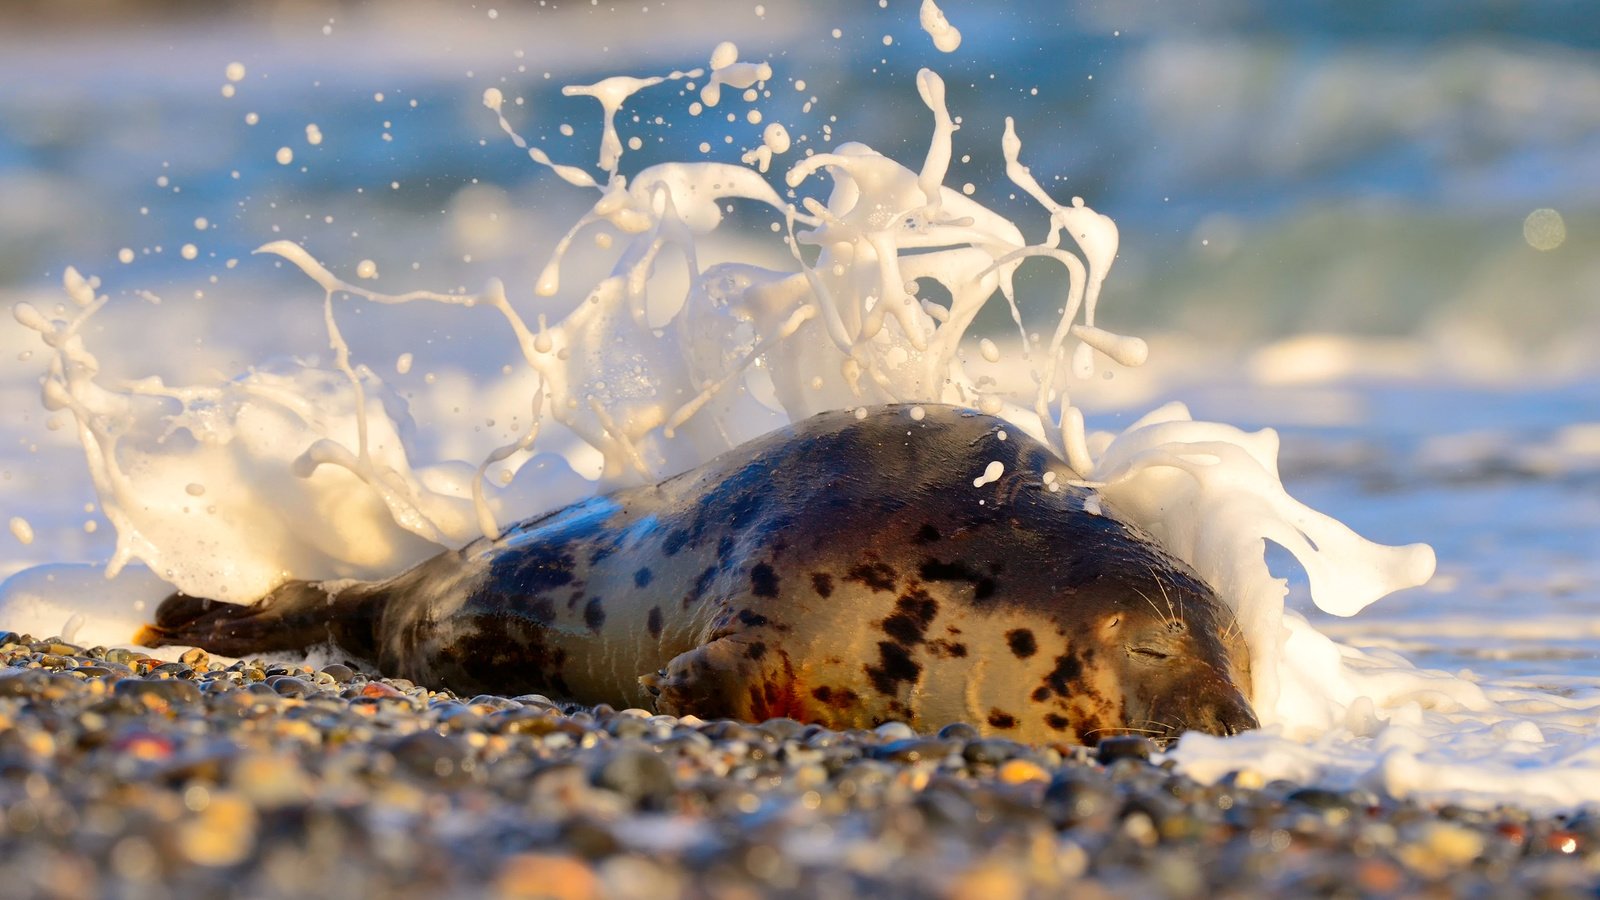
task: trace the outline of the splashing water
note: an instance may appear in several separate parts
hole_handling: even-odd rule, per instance
[[[246,602],[286,579],[381,578],[433,553],[594,491],[657,480],[695,465],[775,424],[830,409],[888,402],[947,402],[979,407],[1050,443],[1109,507],[1195,567],[1235,609],[1251,650],[1257,710],[1266,730],[1231,740],[1186,736],[1176,757],[1202,779],[1243,767],[1310,780],[1378,783],[1390,791],[1484,801],[1508,795],[1533,803],[1570,802],[1555,786],[1584,768],[1593,702],[1533,691],[1498,690],[1337,645],[1284,607],[1286,587],[1265,564],[1266,541],[1283,546],[1308,572],[1313,601],[1326,612],[1351,616],[1388,593],[1428,581],[1435,563],[1428,546],[1381,547],[1290,498],[1277,475],[1277,435],[1193,420],[1178,403],[1157,409],[1119,434],[1090,433],[1069,395],[1103,365],[1140,366],[1147,345],[1096,325],[1098,298],[1119,246],[1116,225],[1075,197],[1064,203],[1048,194],[1023,162],[1023,141],[1010,118],[1001,144],[1008,178],[1049,215],[1047,232],[1031,243],[1013,222],[945,184],[957,129],[937,73],[919,71],[916,88],[934,123],[927,153],[917,170],[855,142],[805,157],[786,170],[783,195],[762,174],[791,148],[787,130],[774,122],[742,163],[672,161],[626,175],[616,116],[638,91],[706,77],[698,98],[706,106],[772,78],[770,64],[741,62],[736,46],[719,44],[705,68],[566,87],[564,94],[594,98],[603,114],[596,166],[557,161],[519,135],[494,87],[481,98],[511,141],[567,184],[596,196],[560,241],[531,291],[567,313],[528,319],[498,279],[476,293],[382,293],[339,279],[305,247],[279,240],[258,248],[297,267],[320,287],[333,367],[265,364],[231,381],[174,387],[154,378],[109,384],[84,339],[85,325],[107,302],[98,280],[67,271],[71,315],[53,319],[23,303],[14,314],[51,348],[44,404],[72,414],[104,512],[118,533],[108,576],[136,559],[187,593]],[[526,430],[481,461],[421,460],[405,402],[352,353],[339,324],[347,302],[486,307],[503,320],[536,387],[528,393]],[[1017,397],[966,371],[969,327],[999,297],[1020,335],[1008,357],[987,337],[978,348],[984,359],[1027,371],[1035,391]],[[732,204],[749,204],[775,215],[782,270],[741,260],[701,266],[724,234]],[[1012,282],[1019,266],[1036,256],[1060,265],[1062,302],[1048,340],[1028,328]],[[620,235],[606,276],[574,286],[563,265],[579,234],[602,224]],[[960,37],[930,1],[922,20],[943,51],[955,50]],[[1503,756],[1507,739],[1538,747],[1541,764],[1531,775]],[[1437,746],[1447,746],[1448,776],[1424,777]],[[25,578],[6,590],[36,600],[50,589]],[[491,466],[515,473],[506,484],[489,484]],[[963,474],[977,486],[993,475],[983,470]],[[1498,780],[1487,787],[1468,783],[1488,771]]]

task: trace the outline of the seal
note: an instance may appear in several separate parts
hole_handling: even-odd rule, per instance
[[[1246,647],[1231,611],[1198,576],[1150,539],[1097,506],[1074,472],[1045,446],[1000,419],[957,407],[924,404],[824,413],[731,450],[703,466],[660,483],[590,498],[444,553],[382,583],[289,581],[252,606],[226,604],[175,594],[136,639],[145,645],[189,644],[227,655],[302,649],[327,641],[387,674],[464,695],[540,693],[580,702],[654,708],[659,712],[756,721],[782,716],[842,729],[900,720],[922,731],[965,720],[984,732],[1027,742],[1094,744],[1103,736],[1136,733],[1165,739],[1190,728],[1225,735],[1255,727]]]

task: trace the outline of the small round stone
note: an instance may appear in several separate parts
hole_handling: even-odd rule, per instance
[[[329,676],[336,682],[342,684],[347,683],[354,677],[355,673],[350,667],[339,663],[332,663],[321,668],[319,671]]]
[[[916,736],[916,732],[903,722],[892,721],[881,724],[874,731],[882,741],[898,741],[912,738]]]
[[[640,747],[620,747],[596,767],[592,780],[595,786],[620,794],[633,804],[653,809],[662,807],[675,789],[675,783],[667,763],[653,750]]]
[[[1147,738],[1140,736],[1119,736],[1102,739],[1097,746],[1097,760],[1103,764],[1109,765],[1117,760],[1126,759],[1149,760],[1155,748],[1154,743]]]
[[[1012,784],[1047,781],[1050,776],[1043,768],[1036,763],[1025,759],[1011,759],[1002,764],[996,774],[1003,783]]]
[[[958,722],[944,726],[938,733],[938,737],[950,740],[970,741],[979,738],[980,734],[974,726],[967,723]]]
[[[458,781],[465,777],[469,768],[467,748],[459,741],[432,731],[420,731],[400,739],[391,746],[390,752],[398,763],[411,772],[422,777]]]

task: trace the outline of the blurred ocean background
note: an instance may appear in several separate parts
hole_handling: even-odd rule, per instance
[[[1038,234],[1045,216],[1014,197],[998,150],[1006,116],[1015,118],[1027,164],[1059,199],[1077,195],[1118,222],[1123,248],[1103,294],[1102,322],[1153,339],[1152,367],[1082,392],[1099,425],[1117,427],[1162,400],[1187,400],[1198,416],[1283,431],[1285,480],[1294,494],[1381,542],[1431,541],[1441,556],[1436,583],[1324,628],[1346,641],[1395,647],[1420,663],[1543,680],[1600,675],[1600,47],[1600,18],[1591,2],[1451,2],[941,3],[965,37],[957,54],[939,54],[918,26],[915,2],[752,2],[212,3],[10,2],[0,6],[0,302],[55,307],[65,266],[101,276],[114,301],[88,337],[108,371],[174,378],[236,373],[270,354],[325,354],[319,290],[249,252],[271,239],[300,241],[344,276],[373,259],[382,290],[477,288],[494,275],[534,310],[533,279],[586,197],[519,154],[480,102],[487,86],[506,91],[509,118],[560,161],[592,161],[598,134],[592,100],[561,97],[560,85],[700,66],[721,39],[775,66],[765,120],[788,123],[798,153],[852,139],[918,166],[932,125],[913,82],[919,65],[940,71],[961,124],[949,180]],[[69,428],[38,406],[38,337],[13,324],[0,330],[0,517],[26,517],[37,539],[7,545],[6,569],[47,560],[104,559],[111,545]],[[481,411],[431,400],[420,385],[472,379],[494,325],[432,308],[397,315],[352,312],[351,342],[402,391],[411,383],[424,440],[467,453]],[[668,89],[642,95],[623,114],[622,136],[641,138],[622,171],[670,159],[737,158],[763,128],[719,109],[688,116],[689,97]],[[1023,285],[1023,303],[1053,308],[1052,283],[1036,277]],[[418,367],[398,374],[387,361],[414,350]],[[772,245],[765,224],[750,229],[752,244]],[[999,336],[1010,326],[998,312],[985,326]]]

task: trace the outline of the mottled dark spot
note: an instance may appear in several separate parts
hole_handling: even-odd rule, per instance
[[[1055,691],[1058,696],[1067,697],[1071,690],[1070,685],[1080,679],[1082,674],[1082,666],[1076,656],[1069,651],[1056,658],[1054,669],[1045,677],[1046,684]]]
[[[763,490],[751,489],[747,485],[747,489],[731,498],[724,512],[729,527],[735,530],[741,530],[747,527],[762,509],[767,495]]]
[[[539,626],[547,626],[553,623],[555,618],[555,611],[553,603],[549,597],[537,596],[526,601],[526,613],[529,619]]]
[[[743,625],[754,628],[767,625],[769,620],[764,616],[756,613],[749,609],[741,609],[737,615],[738,621]]]
[[[968,647],[963,643],[940,639],[930,642],[929,646],[936,656],[948,658],[965,658],[968,654]]]
[[[602,527],[593,528],[590,534],[589,545],[591,550],[589,560],[591,567],[596,565],[616,552],[621,546],[627,535],[625,530]]]
[[[833,591],[833,579],[830,574],[823,572],[814,572],[811,577],[815,592],[824,599],[830,597]]]
[[[732,554],[734,547],[734,541],[732,537],[728,535],[724,535],[718,542],[717,549],[717,556],[719,560],[726,559]]]
[[[746,657],[751,660],[759,660],[763,658],[767,651],[767,645],[763,642],[755,642],[748,645],[746,649]]]
[[[490,569],[492,583],[502,586],[504,592],[527,596],[535,595],[569,585],[574,580],[575,559],[564,548],[529,547],[514,553],[502,553],[494,557]]]
[[[1050,695],[1050,689],[1045,686],[1040,686],[1031,693],[1031,699],[1036,702],[1044,702]]]
[[[895,612],[881,622],[880,626],[885,633],[903,645],[922,643],[927,628],[938,612],[938,603],[922,589],[914,589],[897,599]]]
[[[598,633],[603,626],[606,619],[606,613],[604,607],[604,601],[598,596],[589,600],[584,609],[583,615],[585,624],[591,631]]]
[[[663,624],[663,615],[659,606],[653,606],[650,610],[647,617],[647,627],[651,637],[659,639],[662,632]]]
[[[993,595],[996,587],[995,580],[991,577],[975,572],[962,562],[946,562],[931,558],[922,563],[919,571],[922,578],[927,581],[963,581],[972,584],[974,589],[974,599],[980,601],[987,599]]]
[[[678,528],[668,533],[663,541],[662,548],[665,555],[670,557],[681,551],[688,542],[690,535],[686,529]]]
[[[998,729],[1011,729],[1016,727],[1017,722],[1015,717],[1010,714],[996,708],[991,710],[987,720],[989,725]]]
[[[705,569],[697,578],[692,588],[682,599],[682,606],[685,610],[703,598],[717,572],[717,567],[711,566]]]
[[[434,658],[440,683],[465,694],[499,690],[512,690],[520,693],[537,692],[571,696],[559,673],[568,656],[563,649],[546,645],[544,629],[519,616],[497,613],[472,615],[457,623],[461,629],[448,644],[436,648]]]
[[[581,587],[570,592],[567,602],[567,608],[569,611],[577,608],[579,602],[586,598],[585,592]]]
[[[751,590],[754,595],[760,597],[776,597],[778,593],[779,579],[772,566],[766,563],[760,563],[753,567],[750,572]]]
[[[909,645],[920,643],[923,638],[923,627],[910,617],[902,614],[896,614],[888,617],[883,620],[880,627],[886,634],[900,644]]]
[[[653,578],[653,571],[647,567],[638,569],[634,574],[634,580],[636,587],[643,588],[650,584]]]
[[[859,697],[854,691],[847,688],[834,688],[827,686],[820,686],[812,690],[812,696],[819,701],[835,709],[846,709],[852,707],[858,703]]]
[[[894,591],[896,571],[883,562],[873,562],[860,564],[850,569],[846,577],[849,580],[858,582],[875,591]]]
[[[1069,725],[1069,720],[1058,714],[1054,713],[1050,713],[1045,716],[1046,724],[1052,729],[1058,731],[1064,731],[1068,729]]]
[[[1038,648],[1036,640],[1031,630],[1024,628],[1019,628],[1007,632],[1006,637],[1007,643],[1015,657],[1019,659],[1026,659],[1036,654]]]
[[[915,682],[921,671],[921,666],[911,659],[910,653],[901,645],[888,641],[878,642],[881,662],[878,666],[867,665],[863,667],[874,687],[880,694],[889,695],[897,693],[901,682]]]
[[[898,599],[896,606],[897,612],[913,617],[925,627],[931,624],[938,612],[939,608],[937,601],[922,588],[911,588]]]
[[[913,538],[913,543],[917,545],[924,545],[941,540],[941,535],[937,528],[930,523],[922,525],[915,534]]]

